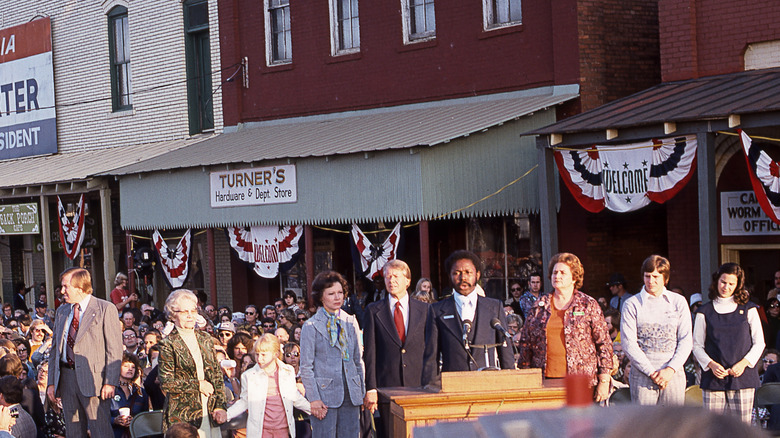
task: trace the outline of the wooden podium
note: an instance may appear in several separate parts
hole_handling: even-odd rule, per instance
[[[527,410],[553,409],[565,406],[566,393],[563,380],[543,381],[540,369],[522,370],[481,371],[442,373],[442,389],[440,393],[416,388],[379,388],[379,400],[381,412],[389,412],[389,433],[394,438],[412,437],[414,427],[431,425],[441,421],[469,421],[482,416]]]

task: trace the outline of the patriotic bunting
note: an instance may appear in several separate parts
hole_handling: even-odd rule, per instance
[[[166,280],[171,288],[174,289],[182,287],[189,273],[189,263],[191,252],[191,229],[188,229],[175,248],[169,247],[158,230],[154,231],[152,240],[160,260],[160,265]]]
[[[67,212],[59,196],[58,197],[58,220],[60,241],[64,251],[68,258],[73,260],[79,252],[81,246],[84,238],[84,228],[85,218],[84,195],[82,194],[77,205],[72,219],[67,217]]]
[[[299,252],[299,240],[303,232],[303,225],[294,225],[285,227],[273,226],[256,226],[249,229],[241,227],[229,227],[227,231],[231,246],[236,252],[240,259],[254,265],[254,271],[260,276],[266,278],[275,278],[279,271],[279,265],[290,261]]]
[[[360,257],[361,266],[365,276],[372,279],[374,274],[382,269],[387,262],[396,258],[398,245],[400,238],[400,232],[401,224],[399,221],[384,242],[379,246],[372,244],[367,237],[356,224],[352,224],[352,236]]]
[[[767,216],[780,226],[780,163],[771,159],[765,150],[768,144],[754,142],[745,132],[740,130],[739,132],[748,167],[753,190],[760,206]]]
[[[664,203],[676,195],[689,181],[695,168],[697,143],[695,135],[614,146],[598,145],[582,151],[556,151],[554,155],[561,175],[566,185],[582,207],[591,212],[597,213],[606,208],[618,212],[627,212],[637,210],[647,205],[651,202]]]

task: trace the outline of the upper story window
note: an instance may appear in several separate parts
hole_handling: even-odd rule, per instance
[[[266,56],[268,65],[290,63],[292,59],[291,28],[290,7],[289,0],[265,0]]]
[[[185,0],[184,7],[185,51],[186,55],[188,112],[189,133],[195,134],[213,130],[214,126],[212,75],[210,59],[211,51],[209,25],[209,10],[208,0]]]
[[[486,30],[496,28],[521,24],[521,0],[483,0],[484,22],[484,27]]]
[[[330,0],[332,47],[332,54],[337,55],[358,52],[360,47],[360,32],[358,8],[358,0]]]
[[[401,0],[404,37],[404,44],[412,42],[431,39],[435,37],[436,24],[435,23],[434,0]]]
[[[116,6],[109,11],[108,18],[109,40],[109,51],[111,70],[110,75],[111,79],[112,107],[113,111],[127,110],[132,108],[132,91],[128,18],[128,13],[127,8],[120,6]]]

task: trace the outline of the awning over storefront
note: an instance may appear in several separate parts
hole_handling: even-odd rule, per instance
[[[64,153],[13,160],[0,161],[0,199],[10,197],[20,197],[64,193],[79,193],[91,189],[91,176],[107,172],[112,169],[125,166],[202,141],[209,137],[204,136],[186,140],[179,140],[142,144],[132,146],[100,149],[77,152]]]
[[[550,135],[550,146],[565,146],[588,145],[609,141],[618,142],[700,132],[712,132],[737,128],[748,129],[756,127],[775,126],[780,118],[780,68],[774,68],[729,74],[682,81],[662,83],[654,87],[542,128],[529,131],[527,135]]]
[[[715,156],[715,137],[720,131],[776,132],[780,124],[780,67],[664,83],[627,97],[539,129],[528,130],[523,136],[538,136],[537,145],[543,152],[540,164],[540,179],[546,182],[547,194],[551,193],[550,188],[558,179],[554,169],[553,150],[574,151],[597,145],[612,145],[631,142],[695,136],[697,143],[696,160],[698,196],[699,268],[701,286],[709,283],[709,275],[718,265],[717,215]],[[558,237],[557,210],[553,204],[542,201],[540,208],[542,234],[543,258],[558,252]]]
[[[522,140],[519,134],[555,121],[554,106],[578,96],[578,85],[543,88],[520,92],[395,107],[247,124],[236,130],[150,160],[110,171],[105,174],[120,176],[122,227],[127,229],[174,228],[303,223],[308,224],[415,220],[442,217],[486,216],[538,211],[538,184],[533,172],[538,158],[533,139]],[[297,202],[271,205],[212,208],[209,193],[210,173],[219,170],[275,166],[295,165]]]

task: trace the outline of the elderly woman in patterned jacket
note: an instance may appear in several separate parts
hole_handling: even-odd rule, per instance
[[[176,328],[160,343],[159,368],[159,377],[166,399],[163,415],[163,428],[167,430],[170,425],[180,422],[187,422],[198,428],[199,438],[221,438],[219,425],[227,420],[224,387],[221,370],[216,360],[213,338],[205,332],[195,329],[197,314],[197,296],[189,290],[180,289],[170,294],[165,304],[165,312]]]
[[[546,378],[562,378],[568,375],[585,375],[589,377],[590,386],[594,388],[594,399],[598,402],[606,400],[609,395],[613,351],[612,344],[601,309],[597,301],[577,289],[583,286],[584,268],[576,255],[569,253],[559,253],[552,257],[549,266],[554,292],[541,297],[527,317],[526,322],[521,331],[519,368],[541,368]]]

